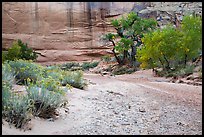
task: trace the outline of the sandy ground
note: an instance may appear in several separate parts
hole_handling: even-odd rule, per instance
[[[86,90],[73,89],[66,94],[69,101],[68,112],[66,114],[64,109],[60,110],[60,115],[58,119],[53,121],[36,118],[31,120],[32,130],[25,131],[16,129],[12,126],[11,127],[4,121],[2,125],[2,135],[10,135],[8,134],[16,135],[21,134],[32,135],[44,135],[42,134],[51,135],[76,135],[74,134],[115,135],[121,134],[140,135],[144,134],[159,135],[175,134],[182,135],[193,135],[202,135],[202,86],[196,86],[184,84],[169,83],[167,79],[157,77],[153,77],[151,71],[139,71],[132,74],[127,74],[119,76],[100,76],[102,75],[88,73],[84,75],[86,79],[90,81],[90,83]]]

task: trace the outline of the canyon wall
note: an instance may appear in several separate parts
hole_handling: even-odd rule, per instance
[[[125,3],[117,2],[2,2],[2,49],[5,50],[12,45],[12,42],[17,39],[20,39],[42,55],[38,57],[37,61],[40,63],[49,64],[62,63],[68,61],[89,61],[99,59],[106,54],[111,54],[111,49],[110,45],[101,40],[102,35],[111,32],[116,32],[110,23],[111,19],[120,17],[126,13],[131,11],[138,12],[139,15],[143,17],[152,17],[156,19],[162,15],[164,19],[171,20],[167,16],[175,16],[171,14],[178,12],[180,15],[187,12],[201,14],[202,12],[202,2],[176,2],[172,3],[166,2],[123,2]],[[166,23],[160,23],[161,26]]]

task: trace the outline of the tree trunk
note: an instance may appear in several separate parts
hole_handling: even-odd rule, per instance
[[[116,29],[118,34],[121,38],[124,38],[123,31],[123,29],[121,28],[117,28],[119,29]]]
[[[170,69],[170,64],[165,55],[163,53],[163,56],[165,60],[167,63],[166,69]]]
[[[134,40],[136,40],[137,44],[130,47],[132,48],[131,55],[131,61],[133,65],[136,61],[136,56],[135,58],[136,54],[136,48],[140,46],[142,43],[137,37],[133,37]]]
[[[119,65],[122,65],[123,64],[119,57],[117,56],[115,52],[115,48],[113,48],[112,51],[114,55],[114,56],[116,59]]]
[[[132,50],[131,55],[132,62],[136,61],[135,54],[136,56],[136,46],[132,45],[134,46],[131,46]]]
[[[112,43],[114,47],[113,47],[112,51],[114,55],[114,56],[116,59],[119,65],[122,65],[122,62],[118,56],[116,55],[115,50],[115,44],[113,40],[111,40]]]
[[[123,54],[123,58],[122,63],[125,64],[128,62],[128,51],[126,50],[124,50]]]
[[[159,59],[160,63],[162,64],[162,68],[165,69],[164,65],[160,58]]]
[[[187,60],[187,54],[185,54],[185,59],[184,62],[185,60],[184,64],[186,68]]]

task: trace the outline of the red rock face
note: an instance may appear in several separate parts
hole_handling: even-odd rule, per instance
[[[100,59],[104,54],[111,53],[111,45],[107,46],[108,45],[101,40],[101,36],[109,32],[115,32],[114,28],[110,24],[111,19],[120,17],[125,13],[132,11],[139,12],[149,6],[148,11],[163,10],[180,10],[182,3],[180,2],[176,3],[160,2],[162,3],[154,2],[123,2],[125,3],[117,2],[49,2],[2,2],[2,48],[6,49],[11,46],[12,42],[15,40],[20,39],[24,42],[28,43],[28,46],[34,49],[44,55],[44,57],[40,56],[38,57],[37,61],[41,63],[51,64],[69,61],[90,61],[96,59]],[[186,4],[186,11],[190,11],[187,8],[193,9],[191,5],[196,9],[200,8],[202,14],[202,3],[191,4],[190,1]],[[168,8],[164,8],[165,4]],[[189,2],[190,7],[187,6]]]
[[[12,3],[3,3],[2,16],[2,23],[3,49],[6,49],[11,46],[12,42],[17,39],[20,39],[24,42],[28,43],[28,46],[31,47],[45,56],[46,57],[39,56],[37,60],[38,62],[47,63],[57,63],[68,61],[84,61],[96,59],[99,59],[101,56],[110,52],[110,48],[104,46],[104,42],[100,41],[101,36],[109,31],[115,31],[110,25],[110,20],[109,16],[119,15],[125,11],[121,10],[125,7],[123,6],[114,10],[110,7],[117,7],[118,3],[105,3],[95,2],[97,3],[89,2],[77,2],[73,3],[69,2],[65,3],[61,2],[54,3],[42,2],[35,3],[37,2],[28,3],[30,2],[14,2]],[[130,10],[134,4],[128,3],[129,9],[126,6],[126,10]]]

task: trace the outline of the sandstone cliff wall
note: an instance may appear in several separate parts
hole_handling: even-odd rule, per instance
[[[110,20],[121,16],[126,13],[133,11],[138,12],[141,16],[148,17],[153,17],[156,19],[158,15],[163,14],[164,11],[168,11],[169,13],[185,9],[189,12],[196,11],[196,13],[202,12],[202,3],[194,3],[190,2],[186,3],[167,3],[133,2],[127,2],[123,3],[119,2],[70,2],[2,2],[2,48],[6,49],[11,46],[12,42],[17,39],[20,39],[38,52],[45,56],[39,56],[37,62],[49,64],[58,63],[69,61],[88,61],[98,59],[105,54],[111,53],[110,47],[100,40],[102,35],[106,33],[115,31],[110,24]],[[171,15],[167,14],[164,18]]]

